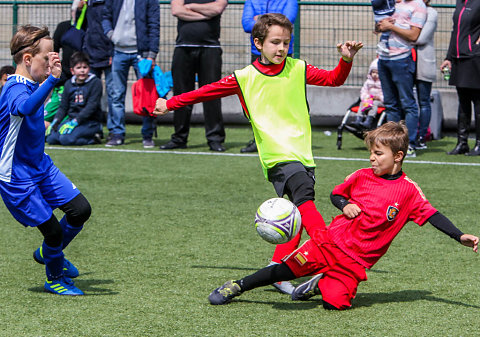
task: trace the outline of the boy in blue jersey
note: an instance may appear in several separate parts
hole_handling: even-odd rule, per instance
[[[76,267],[64,258],[63,250],[80,231],[91,213],[90,204],[71,181],[55,166],[49,156],[44,153],[45,130],[43,117],[44,111],[43,103],[59,79],[62,70],[58,53],[53,52],[53,42],[46,27],[42,28],[27,25],[21,27],[13,37],[10,44],[11,53],[17,66],[15,74],[8,77],[0,99],[0,193],[6,206],[15,219],[24,226],[37,227],[45,238],[42,244],[34,253],[34,258],[38,263],[45,264],[47,278],[44,285],[46,291],[60,295],[83,295],[82,291],[75,287],[71,278],[77,277],[79,273]],[[58,207],[66,214],[59,222],[52,211]]]

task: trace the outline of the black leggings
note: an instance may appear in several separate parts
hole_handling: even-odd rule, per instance
[[[59,207],[65,214],[67,222],[72,226],[76,227],[80,227],[87,221],[91,214],[91,207],[87,199],[81,194],[80,194],[66,204]],[[46,244],[51,247],[57,247],[63,244],[63,232],[60,224],[53,213],[51,218],[37,227],[43,235]]]

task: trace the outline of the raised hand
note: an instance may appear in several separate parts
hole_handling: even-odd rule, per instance
[[[59,54],[55,52],[49,52],[48,55],[48,65],[50,72],[55,78],[59,78],[61,75],[62,69]]]
[[[351,62],[353,59],[356,53],[363,47],[363,43],[361,42],[351,41],[347,41],[343,44],[339,43],[338,45],[337,43],[337,51],[341,54],[343,59],[347,62]]]

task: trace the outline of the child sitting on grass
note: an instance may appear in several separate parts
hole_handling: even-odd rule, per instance
[[[209,302],[216,305],[229,303],[232,299],[245,291],[276,282],[289,280],[308,275],[316,275],[312,278],[296,287],[292,294],[292,300],[306,300],[321,293],[324,309],[341,310],[350,308],[359,283],[367,280],[365,269],[370,269],[387,251],[392,241],[408,221],[412,221],[422,226],[427,222],[467,247],[472,247],[475,253],[478,249],[479,237],[463,233],[429,203],[419,186],[402,171],[402,163],[409,145],[408,132],[403,122],[389,122],[366,134],[365,142],[370,152],[371,168],[360,169],[346,177],[345,181],[334,188],[331,197],[332,203],[343,212],[332,220],[328,227],[321,221],[303,224],[310,238],[280,264],[264,268],[251,275],[235,281],[229,281],[209,294]]]
[[[252,30],[253,42],[262,55],[250,65],[217,82],[203,86],[197,90],[172,97],[168,100],[158,99],[154,113],[160,115],[184,106],[231,95],[237,95],[252,126],[261,162],[265,176],[273,185],[277,194],[281,197],[286,194],[299,209],[304,224],[315,223],[323,220],[314,203],[314,172],[315,164],[313,158],[311,140],[311,127],[306,90],[307,84],[322,86],[339,86],[344,83],[351,69],[354,56],[363,45],[361,42],[350,41],[336,46],[341,58],[336,68],[330,71],[319,69],[301,60],[287,57],[293,26],[286,16],[276,13],[268,13],[259,17]],[[272,264],[277,264],[297,248],[301,237],[301,232],[287,244],[277,245],[272,260]],[[295,288],[288,282],[274,284],[280,291],[290,294]]]
[[[102,112],[101,108],[102,86],[101,80],[90,72],[90,68],[88,56],[81,52],[75,52],[70,59],[70,67],[73,77],[65,82],[61,103],[59,108],[53,120],[46,131],[46,140],[49,144],[54,145],[58,144],[65,145],[79,145],[98,144],[101,142],[102,124]]]

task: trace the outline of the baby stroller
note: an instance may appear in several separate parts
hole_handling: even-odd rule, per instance
[[[337,130],[337,149],[340,150],[342,145],[342,134],[344,129],[350,132],[360,139],[364,139],[364,133],[380,126],[386,122],[386,115],[384,107],[379,107],[371,125],[373,127],[366,127],[360,123],[358,123],[358,119],[367,118],[364,116],[360,116],[361,112],[359,112],[360,108],[361,99],[359,97],[358,100],[348,107],[345,116],[344,116],[340,125]],[[368,113],[368,110],[363,112],[364,113]]]

